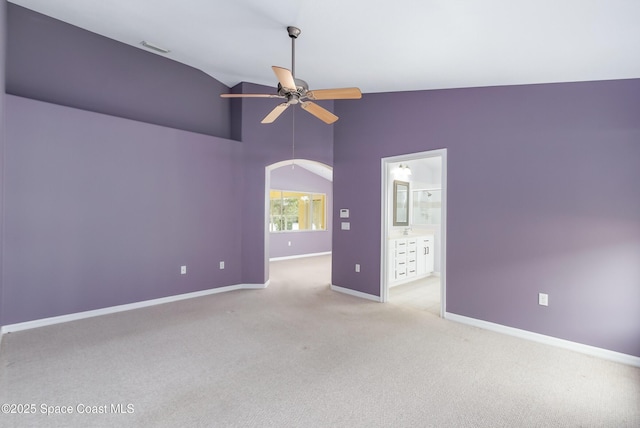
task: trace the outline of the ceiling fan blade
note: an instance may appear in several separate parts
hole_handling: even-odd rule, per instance
[[[272,123],[289,107],[289,103],[281,103],[274,108],[261,122],[261,123],[265,124]]]
[[[230,94],[221,94],[219,95],[223,98],[284,98],[286,97],[278,95],[272,94],[234,94],[228,93]]]
[[[331,124],[338,120],[339,118],[328,110],[312,102],[308,101],[301,103],[301,107],[308,112],[328,124]]]
[[[307,92],[307,97],[314,100],[320,100],[343,99],[358,99],[362,98],[362,94],[359,88],[353,87],[351,88],[342,88],[328,89],[314,90]]]
[[[293,75],[290,70],[281,67],[275,66],[271,66],[282,87],[289,90],[294,91],[296,90],[296,86],[295,81]]]

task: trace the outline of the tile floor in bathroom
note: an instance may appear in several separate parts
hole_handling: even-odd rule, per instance
[[[393,304],[412,307],[417,309],[424,310],[439,316],[440,314],[440,277],[436,276],[429,277],[420,279],[404,284],[389,288],[389,302]]]

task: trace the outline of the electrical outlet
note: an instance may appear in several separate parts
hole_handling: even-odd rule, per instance
[[[221,261],[219,265],[220,267],[220,269],[224,269],[225,265],[225,262],[223,261]]]
[[[548,306],[548,294],[544,293],[539,293],[539,305],[546,306]]]
[[[355,264],[355,272],[360,272],[360,264]]]
[[[185,273],[186,275],[187,269],[186,271],[187,267],[183,265],[182,267],[181,265],[181,268],[180,273],[184,275]]]

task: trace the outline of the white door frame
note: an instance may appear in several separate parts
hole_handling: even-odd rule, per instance
[[[441,178],[442,186],[442,202],[441,215],[442,213],[440,246],[437,250],[440,252],[441,270],[440,282],[441,290],[441,299],[440,316],[443,317],[446,312],[446,268],[447,206],[447,148],[407,154],[383,158],[381,160],[381,174],[382,178],[381,189],[381,215],[382,221],[381,230],[380,297],[380,302],[388,302],[389,297],[388,276],[387,270],[388,266],[387,236],[389,232],[390,216],[391,196],[388,191],[390,180],[391,171],[390,164],[425,158],[440,157],[442,161],[442,174]]]

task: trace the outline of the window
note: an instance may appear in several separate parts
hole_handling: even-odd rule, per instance
[[[326,195],[322,194],[276,190],[270,190],[270,217],[269,228],[270,232],[305,231],[326,230]]]

